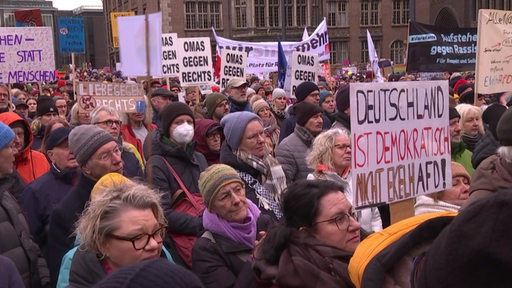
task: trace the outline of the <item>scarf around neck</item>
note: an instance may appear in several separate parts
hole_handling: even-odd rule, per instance
[[[255,248],[255,243],[257,232],[257,219],[261,213],[257,206],[253,202],[246,198],[247,206],[247,216],[244,223],[231,222],[219,216],[218,214],[211,212],[207,209],[204,210],[202,219],[204,228],[209,231],[229,238],[235,241],[243,244],[251,248]]]

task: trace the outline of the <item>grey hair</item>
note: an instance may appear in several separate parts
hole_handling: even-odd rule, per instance
[[[306,159],[309,168],[315,170],[318,164],[321,164],[325,166],[330,170],[334,171],[335,169],[333,165],[333,149],[335,144],[335,140],[337,136],[345,136],[350,138],[349,132],[343,129],[335,128],[323,132],[316,137],[311,147],[311,150],[308,155]]]
[[[512,163],[512,146],[500,146],[497,151],[497,154],[508,163]]]
[[[90,114],[91,120],[91,124],[96,124],[98,121],[98,114],[103,111],[107,112],[108,114],[112,116],[117,116],[115,117],[119,118],[119,115],[117,111],[113,108],[109,106],[105,106],[101,105],[93,109]]]
[[[76,227],[75,234],[82,242],[82,249],[93,251],[101,255],[103,254],[102,250],[107,242],[109,235],[119,228],[119,219],[125,209],[139,209],[141,210],[150,209],[159,223],[166,224],[167,222],[160,204],[161,195],[156,191],[142,184],[131,182],[127,182],[107,188],[99,195],[95,199],[90,201],[77,222]]]

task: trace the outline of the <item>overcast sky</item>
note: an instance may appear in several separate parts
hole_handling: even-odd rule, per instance
[[[52,0],[53,4],[53,6],[59,9],[60,10],[72,10],[80,6],[85,5],[102,5],[102,1],[100,0]]]

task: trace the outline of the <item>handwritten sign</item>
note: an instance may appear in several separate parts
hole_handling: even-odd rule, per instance
[[[316,83],[317,75],[320,67],[319,64],[318,55],[311,53],[298,52],[294,51],[288,61],[288,63],[291,67],[291,91],[294,98],[295,96],[295,90],[297,86],[303,82],[308,81]]]
[[[0,27],[0,83],[33,82],[48,82],[56,79],[53,39],[51,27]]]
[[[240,78],[245,79],[246,61],[247,57],[247,53],[243,52],[235,51],[224,49],[221,53],[221,76],[220,85],[221,90],[225,89],[229,80],[233,78]]]
[[[98,106],[109,106],[119,112],[138,112],[138,106],[144,105],[144,93],[142,84],[110,83],[88,82],[78,82],[77,99],[80,111],[91,111]]]
[[[117,21],[117,17],[124,16],[134,16],[136,12],[132,11],[128,11],[130,12],[111,12],[110,14],[111,24],[113,47],[118,49],[119,45],[118,28]]]
[[[212,84],[213,80],[213,75],[211,50],[210,39],[206,37],[201,37],[199,38],[178,38],[178,57],[180,68],[179,79],[183,87],[184,86],[192,86],[202,84]]]
[[[162,36],[162,76],[169,77],[175,77],[179,76],[179,63],[177,53],[177,47],[176,42],[177,38],[177,33],[163,33]]]
[[[84,19],[80,17],[73,18],[63,17],[59,17],[58,22],[60,50],[61,53],[85,53],[85,47],[84,24]]]
[[[448,113],[448,81],[416,81],[414,82],[365,83],[350,84],[350,95],[353,168],[352,182],[356,207],[382,203],[390,203],[403,200],[425,194],[441,191],[451,186],[451,152]]]
[[[476,74],[476,89],[477,93],[487,94],[508,91],[512,91],[512,14],[508,11],[480,9],[478,20],[478,46]]]

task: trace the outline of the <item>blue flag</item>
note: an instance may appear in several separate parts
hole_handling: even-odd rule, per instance
[[[282,46],[280,41],[278,41],[278,88],[284,89],[284,85],[286,76],[287,68],[287,60]]]

